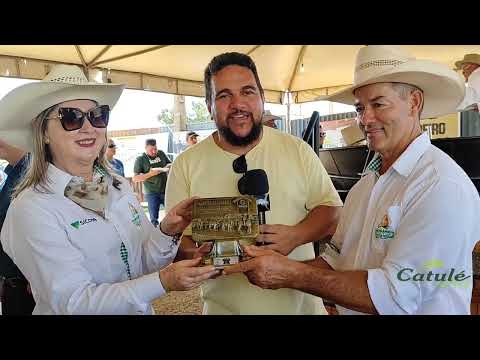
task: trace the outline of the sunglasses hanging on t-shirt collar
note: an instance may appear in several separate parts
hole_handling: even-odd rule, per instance
[[[235,159],[232,164],[234,172],[239,174],[243,174],[241,178],[239,180],[237,184],[238,189],[240,193],[240,194],[245,195],[247,192],[244,185],[246,176],[248,172],[248,169],[245,155],[242,155]]]
[[[266,224],[265,212],[270,210],[270,205],[269,188],[268,177],[264,169],[255,169],[248,171],[245,155],[242,155],[233,161],[233,169],[235,173],[243,174],[241,178],[238,180],[237,187],[240,194],[245,195],[251,195],[256,198],[258,217],[259,215],[259,224]],[[264,245],[266,243],[261,241],[260,245]]]
[[[244,154],[233,161],[233,169],[235,173],[244,174],[238,181],[237,186],[240,194],[245,195],[253,195],[255,196],[264,195],[269,192],[268,178],[266,172],[262,169],[258,169],[248,170],[246,159]]]
[[[232,166],[233,164],[233,169],[235,173],[244,174],[247,172],[247,164],[245,155],[241,155],[241,156],[234,160]]]

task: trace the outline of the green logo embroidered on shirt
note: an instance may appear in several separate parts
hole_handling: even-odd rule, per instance
[[[394,231],[387,229],[378,228],[375,230],[375,234],[376,238],[383,239],[392,239],[394,236]]]
[[[375,230],[375,237],[378,239],[391,239],[394,237],[395,233],[391,228],[389,223],[389,219],[387,215],[385,215],[382,220],[382,221]]]
[[[138,227],[141,227],[141,221],[139,213],[135,207],[131,204],[129,202],[129,208],[131,212],[132,216],[131,220],[133,224],[134,224]]]
[[[76,229],[79,229],[80,227],[81,226],[92,222],[96,222],[98,220],[95,218],[92,218],[88,219],[78,220],[70,224],[70,225]]]

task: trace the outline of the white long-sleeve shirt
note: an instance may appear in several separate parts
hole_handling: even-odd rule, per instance
[[[30,188],[21,193],[12,203],[8,211],[0,237],[4,250],[14,261],[29,281],[36,304],[33,314],[153,314],[150,302],[166,293],[160,281],[158,271],[173,261],[178,248],[171,238],[164,235],[149,222],[128,183],[123,180],[118,191],[109,178],[108,201],[104,218],[89,210],[83,208],[64,196],[64,191],[72,176],[50,164],[48,171],[49,185],[53,193],[40,193]],[[122,241],[128,253],[128,261],[131,280],[128,275],[126,264],[120,253]]]
[[[470,75],[468,79],[468,86],[466,86],[466,90],[464,98],[457,108],[458,111],[468,110],[472,108],[472,105],[477,105],[477,108],[480,109],[480,68],[475,69]]]
[[[380,157],[372,160],[369,171],[349,192],[337,230],[332,240],[339,253],[330,248],[321,256],[336,270],[366,270],[368,274],[367,286],[373,303],[380,314],[469,314],[472,290],[472,252],[475,244],[480,238],[480,197],[474,185],[461,168],[447,155],[431,144],[428,136],[424,133],[412,142],[406,150],[384,174],[379,176],[377,171],[380,165]],[[338,306],[340,314],[359,314],[354,311]]]

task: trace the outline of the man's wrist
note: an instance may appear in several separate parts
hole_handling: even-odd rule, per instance
[[[311,272],[318,272],[322,270],[317,268],[313,266],[302,262],[294,261],[296,265],[292,269],[292,273],[289,277],[290,281],[289,287],[297,290],[304,291],[310,288],[310,283],[309,285],[310,279],[315,275]]]
[[[296,248],[304,244],[309,242],[308,239],[306,239],[305,235],[299,225],[295,226],[293,226],[293,229],[291,237],[291,241],[294,246],[294,248]]]
[[[168,283],[165,278],[166,276],[166,272],[170,271],[169,270],[165,268],[158,272],[159,276],[159,280],[161,284],[165,291],[166,292],[170,292],[171,290],[169,286],[167,285]]]
[[[293,289],[298,289],[302,288],[304,279],[303,273],[307,270],[307,265],[297,261],[289,259],[290,264],[291,264],[289,273],[288,274],[286,283],[286,287]]]

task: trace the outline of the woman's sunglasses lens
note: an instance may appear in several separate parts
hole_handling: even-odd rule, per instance
[[[65,129],[65,130],[70,131],[76,130],[81,128],[83,124],[83,114],[81,114],[78,110],[65,108],[60,108],[59,111],[60,119],[62,124]]]
[[[70,131],[77,130],[81,128],[85,120],[84,116],[87,116],[92,126],[98,128],[106,128],[108,124],[110,110],[108,105],[103,105],[91,110],[86,114],[78,109],[72,108],[60,108],[59,111],[60,120],[65,130]]]
[[[98,107],[89,112],[89,118],[91,122],[92,126],[99,128],[103,128],[107,127],[109,118],[109,108],[106,104],[102,106]]]

